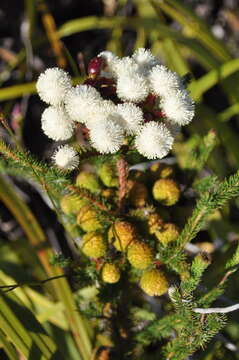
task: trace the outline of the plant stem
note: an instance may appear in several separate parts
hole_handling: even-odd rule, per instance
[[[128,164],[122,155],[121,157],[117,162],[117,167],[119,182],[119,194],[118,203],[119,213],[124,213],[125,207],[125,203],[127,191],[127,184],[128,168]]]

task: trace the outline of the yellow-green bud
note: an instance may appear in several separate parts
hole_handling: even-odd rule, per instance
[[[62,210],[65,214],[77,214],[83,206],[84,206],[88,203],[87,200],[86,200],[74,195],[68,194],[69,195],[65,195],[60,201],[60,205]]]
[[[102,229],[103,226],[99,220],[99,216],[96,210],[90,205],[84,205],[80,210],[77,216],[77,224],[86,232],[94,231]]]
[[[82,187],[94,193],[98,193],[101,189],[97,176],[93,173],[85,171],[81,171],[78,175],[76,179],[76,186]]]
[[[148,191],[145,185],[136,181],[130,180],[128,180],[127,187],[128,187],[129,195],[129,200],[132,206],[137,207],[135,208],[143,207],[146,205],[148,198]]]
[[[179,200],[180,194],[180,190],[177,184],[174,180],[170,179],[160,179],[155,182],[153,186],[153,195],[154,199],[155,199],[164,205],[169,206],[173,205]]]
[[[176,240],[179,235],[179,232],[177,226],[172,223],[166,223],[161,230],[155,232],[155,234],[157,238],[161,243],[165,245]]]
[[[150,265],[152,264],[153,260],[153,253],[150,247],[146,244],[142,242],[136,241],[135,241],[128,247],[127,256],[128,260],[132,266],[138,269],[145,269]]]
[[[117,171],[115,165],[111,163],[104,163],[99,169],[98,174],[100,178],[104,185],[105,185],[108,187],[117,187],[118,185],[118,180]]]
[[[150,168],[150,173],[152,180],[155,180],[159,178],[167,178],[173,175],[173,168],[165,164],[159,163],[154,163]]]
[[[153,213],[148,216],[148,230],[150,234],[154,234],[157,231],[161,229],[163,225],[163,221],[161,217],[158,213]]]
[[[102,280],[107,283],[116,283],[119,281],[120,277],[120,271],[118,267],[114,264],[109,263],[105,263],[103,266],[101,276],[102,276]]]
[[[155,269],[150,269],[152,270],[145,271],[140,280],[140,285],[143,291],[150,296],[158,296],[162,295],[167,292],[168,288],[169,287],[168,282],[163,272],[159,270]]]
[[[97,232],[90,232],[86,234],[82,237],[82,239],[83,243],[81,248],[83,253],[88,257],[97,258],[104,256],[106,253],[107,248],[106,243],[102,234]]]
[[[108,238],[109,242],[112,242],[115,248],[119,251],[125,251],[130,244],[135,240],[137,235],[136,232],[135,228],[131,223],[124,221],[120,221],[115,223],[114,223],[109,230],[108,234]]]

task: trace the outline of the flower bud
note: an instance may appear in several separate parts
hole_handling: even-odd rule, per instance
[[[163,272],[159,270],[155,269],[150,269],[152,270],[145,271],[140,280],[140,285],[143,291],[150,296],[158,296],[162,295],[167,292],[169,285],[168,287],[168,282]]]
[[[98,175],[105,186],[110,187],[117,187],[118,185],[118,180],[116,168],[113,163],[103,163],[99,169]]]
[[[142,242],[136,241],[135,241],[128,247],[127,256],[128,260],[132,266],[138,269],[146,269],[153,261],[153,253],[150,247],[146,244]]]
[[[131,205],[137,208],[142,207],[143,207],[146,205],[148,198],[148,191],[145,185],[141,183],[131,180],[129,180],[127,184],[129,191],[129,198]]]
[[[82,187],[86,189],[92,191],[90,192],[96,193],[100,191],[101,190],[99,182],[97,176],[93,173],[92,173],[85,171],[81,171],[78,175],[76,179],[76,186]]]
[[[165,164],[159,163],[154,163],[150,168],[150,173],[151,177],[153,180],[157,180],[159,178],[167,178],[173,175],[173,168]]]
[[[120,277],[120,272],[118,267],[114,264],[109,263],[105,263],[103,266],[101,276],[102,276],[102,280],[107,283],[116,283],[119,281]]]
[[[180,190],[177,184],[174,180],[170,179],[160,179],[155,182],[153,186],[153,191],[152,189],[154,199],[167,206],[171,206],[175,204],[179,199],[180,195]]]
[[[83,206],[87,205],[88,201],[77,196],[69,194],[68,194],[64,196],[63,197],[60,201],[60,205],[63,212],[68,215],[69,214],[77,214]]]
[[[165,245],[166,245],[171,242],[176,240],[179,235],[179,232],[177,227],[172,223],[168,223],[164,224],[162,229],[155,232],[155,235],[160,242]]]
[[[98,76],[105,65],[105,59],[102,57],[98,56],[91,59],[88,66],[88,75],[93,78],[97,77]]]
[[[104,256],[106,253],[107,247],[104,238],[102,234],[97,232],[89,232],[82,237],[83,242],[82,247],[82,251],[86,256],[94,258],[98,258]]]
[[[163,221],[161,217],[158,213],[153,213],[148,216],[148,231],[150,234],[154,234],[157,231],[161,229],[163,225]]]
[[[84,205],[80,210],[77,216],[77,223],[85,232],[89,232],[98,230],[103,228],[103,226],[99,220],[99,216],[96,210],[90,205]]]
[[[137,236],[136,231],[134,227],[131,223],[124,221],[120,221],[115,223],[114,223],[109,230],[108,234],[108,238],[109,242],[112,242],[115,248],[120,251],[125,251],[130,244],[135,240]]]

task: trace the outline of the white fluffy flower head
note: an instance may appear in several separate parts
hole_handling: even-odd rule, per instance
[[[57,166],[63,169],[68,170],[72,170],[76,168],[79,164],[79,156],[75,150],[71,147],[68,145],[64,145],[59,147],[58,148],[52,158]]]
[[[147,96],[149,92],[148,82],[147,81],[143,76],[136,74],[138,73],[133,73],[126,76],[121,76],[118,78],[117,85],[117,94],[120,99],[125,101],[129,101],[137,103],[143,101]]]
[[[192,120],[194,116],[194,104],[187,91],[185,90],[179,90],[174,92],[173,93],[172,91],[171,96],[168,96],[161,101],[161,106],[163,111],[171,122],[176,123],[181,126],[189,124]]]
[[[140,129],[143,124],[143,113],[139,106],[134,105],[136,104],[128,103],[124,103],[122,104],[118,104],[117,107],[117,112],[122,118],[122,124],[127,134],[132,135],[137,134],[140,130]]]
[[[149,159],[160,159],[166,156],[171,149],[173,144],[174,139],[170,132],[164,124],[152,121],[145,124],[141,129],[141,132],[137,136],[135,140],[135,144],[138,151],[143,155]]]
[[[43,73],[39,77],[37,81],[36,86],[38,93],[41,99],[48,104],[56,106],[62,103],[67,92],[71,87],[71,80],[69,76],[66,72],[59,68],[49,68]]]
[[[66,110],[69,115],[71,119],[77,122],[86,123],[90,117],[91,117],[95,107],[102,99],[99,93],[96,89],[91,86],[85,85],[79,85],[69,91],[66,95],[65,100],[65,104]]]
[[[45,135],[52,139],[57,141],[62,140],[66,140],[70,138],[73,134],[74,128],[74,124],[69,117],[66,112],[65,112],[63,107],[58,107],[48,106],[50,107],[46,108],[42,114],[41,122],[43,133],[44,131]]]
[[[147,50],[143,48],[138,48],[134,53],[132,57],[134,61],[138,64],[139,68],[139,71],[146,75],[149,73],[147,72],[153,68],[151,67],[153,67],[159,63],[157,59],[153,56],[150,50]]]
[[[178,90],[183,87],[182,86],[181,81],[179,77],[176,73],[169,70],[169,69],[162,65],[157,65],[150,71],[149,78],[150,84],[153,92],[159,96],[166,97],[171,96],[171,92],[175,92],[173,91]]]
[[[103,119],[95,124],[90,130],[90,138],[93,146],[101,153],[114,153],[118,151],[122,145],[124,141],[124,129],[115,119],[108,116],[107,118]]]
[[[139,73],[139,67],[138,65],[132,58],[128,57],[123,57],[122,59],[118,59],[115,63],[114,66],[115,72],[117,77],[128,76],[138,73]]]
[[[90,115],[85,123],[87,127],[91,128],[96,124],[102,121],[102,119],[106,119],[109,116],[117,115],[116,112],[117,108],[115,104],[110,100],[102,100],[95,103]]]

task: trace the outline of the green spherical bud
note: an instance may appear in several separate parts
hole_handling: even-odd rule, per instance
[[[94,193],[98,193],[101,189],[97,176],[93,173],[85,171],[81,171],[78,175],[76,179],[76,186],[78,186],[86,189],[89,190]]]
[[[153,253],[151,248],[146,244],[142,242],[136,241],[134,241],[128,248],[127,254],[127,258],[131,265],[136,268],[139,269],[145,269],[150,265],[153,263]]]
[[[83,253],[88,257],[97,258],[104,256],[106,253],[107,248],[106,243],[102,234],[97,232],[90,232],[86,234],[85,234],[82,239],[83,243],[81,248]]]
[[[90,205],[84,205],[80,210],[77,216],[77,223],[85,232],[89,232],[99,230],[103,228],[103,226],[99,220],[99,216],[96,210]]]
[[[65,195],[60,201],[60,205],[62,210],[65,214],[77,214],[83,206],[85,206],[88,202],[88,201],[79,197],[75,195],[67,194],[69,195]]]
[[[161,230],[155,232],[155,235],[160,242],[165,245],[176,240],[179,235],[179,232],[177,226],[172,223],[166,223]]]
[[[109,263],[105,263],[103,266],[101,276],[102,276],[102,280],[107,283],[116,283],[119,281],[120,277],[120,271],[118,267],[114,264]]]
[[[110,187],[117,187],[118,185],[118,179],[116,167],[114,164],[110,163],[103,163],[99,169],[98,174],[101,180],[105,186]]]
[[[137,236],[135,228],[131,223],[124,221],[121,221],[114,223],[109,230],[108,235],[108,239],[110,243],[113,243],[114,247],[119,251],[125,251],[131,243],[135,240]]]
[[[158,296],[162,295],[168,291],[168,286],[169,288],[168,282],[163,272],[159,270],[155,269],[150,269],[152,270],[145,271],[140,280],[140,285],[143,291],[150,296]]]
[[[179,199],[180,195],[180,190],[177,184],[174,180],[170,179],[160,179],[155,182],[153,186],[153,195],[154,199],[167,206],[171,206],[175,204]]]
[[[145,185],[136,181],[130,180],[127,183],[129,200],[131,205],[137,208],[143,207],[146,205],[148,198],[148,191]]]

